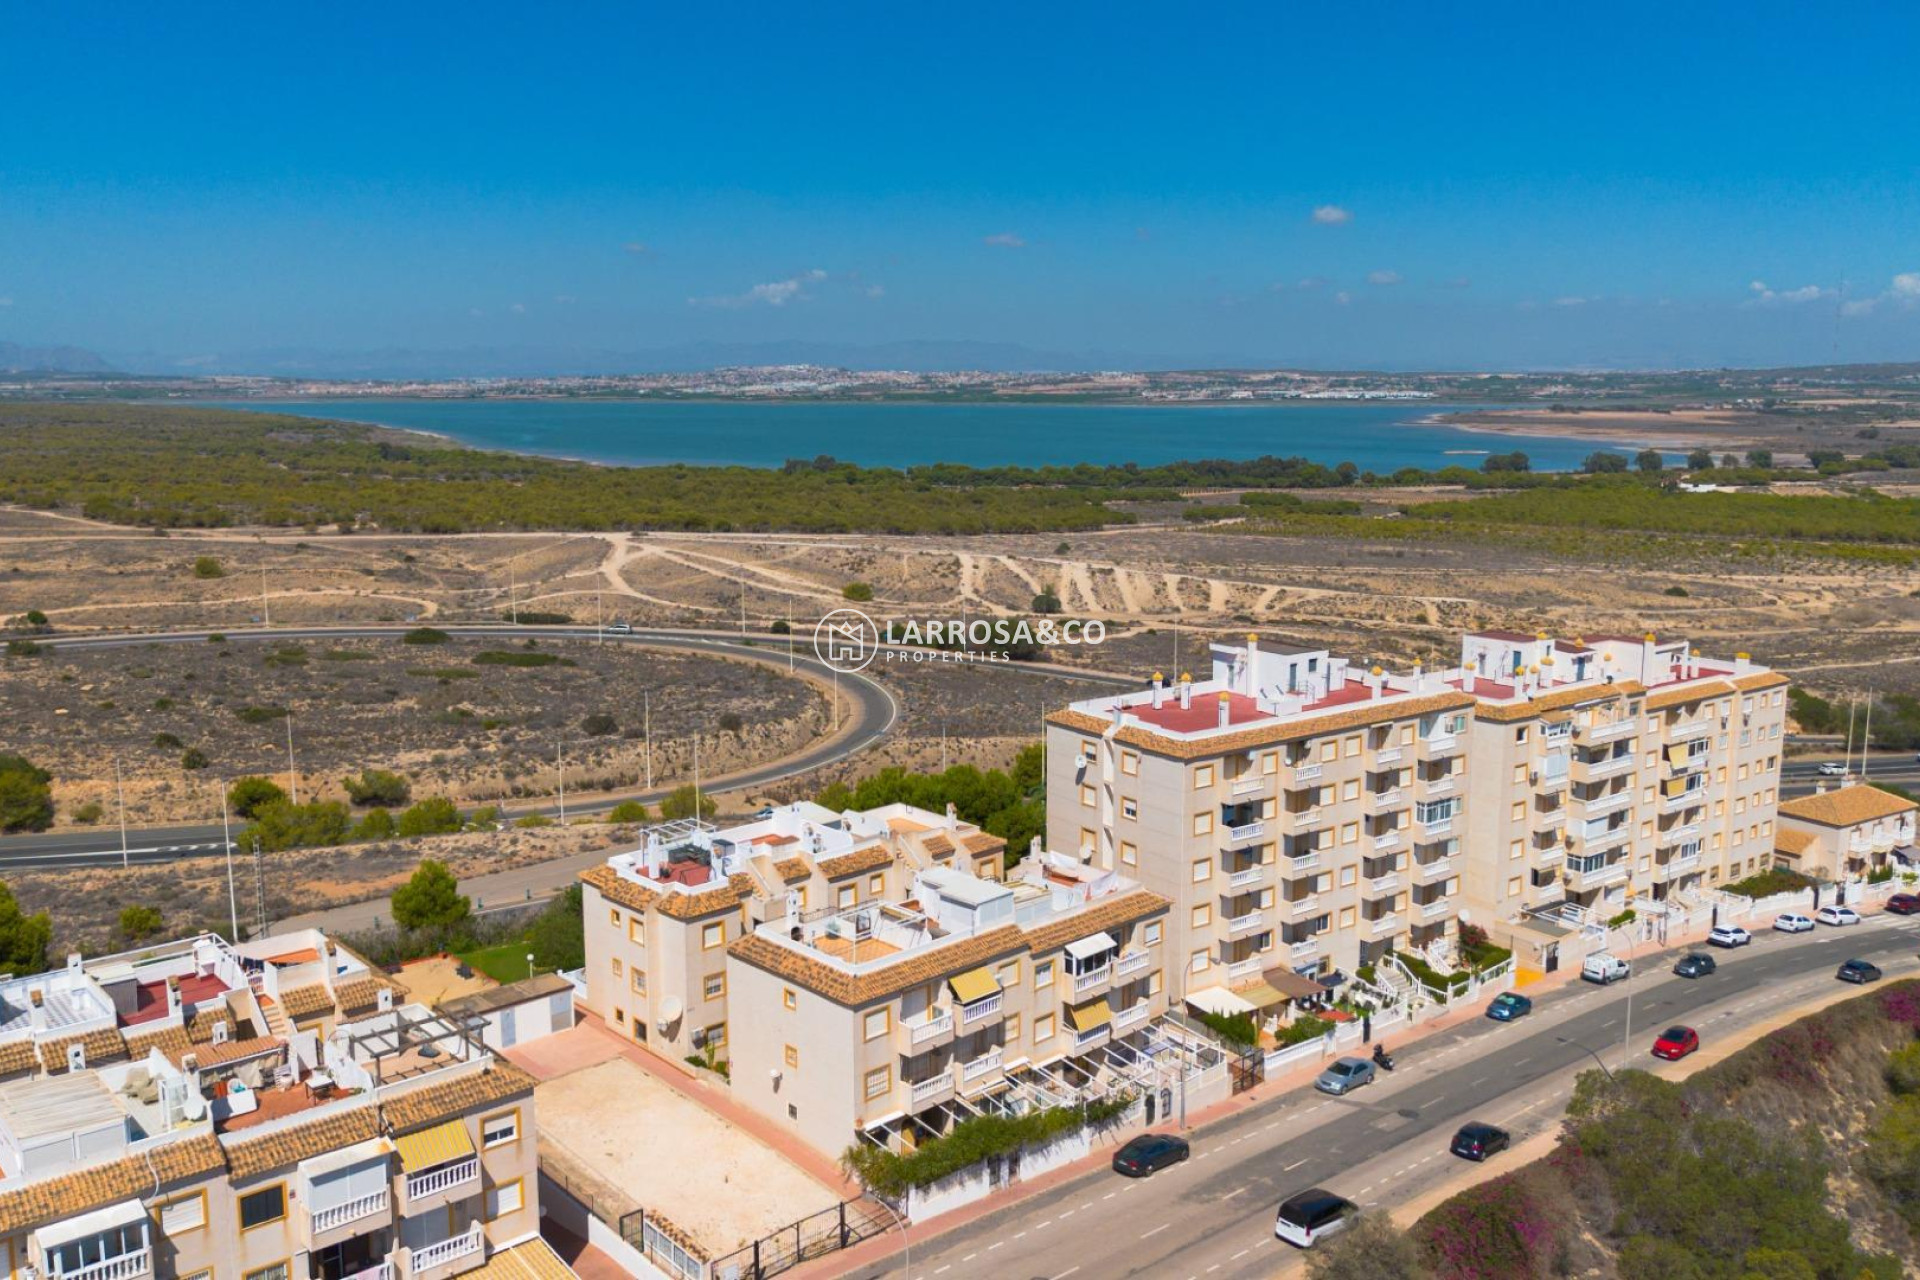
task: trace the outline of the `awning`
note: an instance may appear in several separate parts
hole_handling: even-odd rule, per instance
[[[948,981],[949,988],[956,999],[963,1004],[969,1004],[998,993],[1001,989],[997,979],[990,969],[983,967],[951,977]]]
[[[1319,997],[1325,991],[1315,979],[1283,968],[1267,969],[1262,976],[1263,982],[1290,999]]]
[[[1685,764],[1688,758],[1688,748],[1686,744],[1679,744],[1666,747],[1666,759],[1670,765],[1677,766]]]
[[[135,1198],[109,1207],[66,1219],[38,1230],[35,1235],[43,1250],[69,1243],[121,1227],[142,1224],[148,1222],[148,1214],[139,1199]]]
[[[1662,791],[1665,798],[1673,798],[1683,795],[1687,789],[1687,777],[1677,777],[1665,781],[1662,785]]]
[[[1895,846],[1889,851],[1892,857],[1908,864],[1920,863],[1920,847],[1910,846]]]
[[[1111,1007],[1103,998],[1080,1006],[1069,1006],[1067,1016],[1076,1031],[1083,1033],[1095,1030],[1111,1022]]]
[[[1110,935],[1103,931],[1070,943],[1064,948],[1067,954],[1077,960],[1084,961],[1108,952],[1118,950],[1119,943]]]
[[[1267,1009],[1286,1002],[1287,997],[1272,986],[1263,981],[1257,980],[1251,983],[1232,989],[1232,994],[1247,1001],[1257,1009]]]
[[[378,1159],[383,1159],[393,1148],[385,1138],[375,1138],[301,1162],[299,1167],[302,1174],[311,1182],[336,1172]]]
[[[395,1140],[403,1170],[409,1173],[415,1173],[476,1154],[463,1119],[454,1119],[425,1130],[402,1136]]]
[[[1185,1000],[1188,1004],[1207,1012],[1225,1016],[1254,1012],[1255,1006],[1223,987],[1214,987],[1188,993]]]

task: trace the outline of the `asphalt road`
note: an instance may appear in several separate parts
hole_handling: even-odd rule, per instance
[[[1716,952],[1720,971],[1696,981],[1671,976],[1672,951],[1635,956],[1636,977],[1604,989],[1582,982],[1539,995],[1533,1015],[1511,1025],[1478,1018],[1397,1052],[1397,1070],[1346,1098],[1330,1098],[1302,1088],[1194,1131],[1191,1161],[1141,1180],[1099,1170],[933,1238],[912,1238],[910,1273],[900,1253],[848,1274],[874,1279],[907,1275],[919,1280],[990,1275],[1086,1280],[1139,1276],[1225,1280],[1253,1280],[1297,1259],[1296,1251],[1272,1237],[1276,1207],[1289,1195],[1322,1185],[1366,1206],[1394,1206],[1453,1173],[1445,1147],[1455,1129],[1469,1117],[1490,1120],[1515,1133],[1515,1142],[1553,1125],[1578,1071],[1593,1066],[1592,1048],[1610,1068],[1655,1066],[1648,1049],[1657,1030],[1676,1022],[1693,1025],[1706,1043],[1831,988],[1834,968],[1850,956],[1874,959],[1896,977],[1919,971],[1920,921],[1880,915],[1863,926],[1798,935],[1760,934],[1749,948]]]
[[[1920,763],[1912,752],[1877,754],[1868,764],[1868,780],[1895,784],[1911,791],[1920,791]],[[1811,760],[1795,760],[1782,763],[1781,794],[1789,798],[1813,793],[1822,781],[1830,787],[1839,785],[1842,779],[1818,774],[1819,762]],[[1855,757],[1855,780],[1858,780],[1858,761]]]

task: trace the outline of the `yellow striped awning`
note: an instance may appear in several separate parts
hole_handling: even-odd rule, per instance
[[[1083,1033],[1094,1030],[1109,1023],[1111,1019],[1111,1008],[1104,998],[1079,1006],[1068,1006],[1068,1019],[1077,1031]]]
[[[998,993],[1001,989],[998,980],[990,969],[983,967],[951,977],[947,982],[955,998],[963,1004],[969,1004]]]
[[[1689,747],[1685,744],[1669,745],[1666,750],[1666,756],[1668,763],[1676,767],[1684,764],[1688,761]]]
[[[1675,798],[1683,795],[1687,787],[1687,779],[1683,777],[1676,777],[1665,781],[1662,785],[1663,794],[1665,798]]]
[[[475,1155],[475,1150],[463,1119],[454,1119],[428,1129],[402,1136],[394,1139],[404,1172],[414,1173],[456,1160]]]

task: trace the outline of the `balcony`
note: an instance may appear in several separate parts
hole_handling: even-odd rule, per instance
[[[407,1202],[409,1213],[426,1206],[421,1203],[442,1194],[451,1200],[467,1193],[464,1189],[479,1190],[480,1166],[477,1157],[468,1157],[408,1175],[405,1182]]]
[[[962,1064],[961,1077],[963,1085],[971,1085],[984,1078],[997,1074],[1001,1071],[1003,1056],[1002,1051],[997,1048]]]
[[[1226,920],[1229,936],[1239,936],[1253,931],[1263,926],[1265,922],[1264,912],[1256,911]]]
[[[1660,812],[1664,814],[1682,811],[1689,807],[1704,804],[1706,788],[1702,786],[1683,790],[1670,795],[1662,793],[1660,804]]]
[[[1587,760],[1576,757],[1570,767],[1570,776],[1574,782],[1596,781],[1617,776],[1631,771],[1635,767],[1636,757],[1629,751],[1592,760]]]
[[[903,1018],[897,1023],[899,1036],[903,1040],[902,1051],[910,1056],[950,1041],[954,1031],[955,1021],[951,1008],[932,1008],[913,1019]]]
[[[1445,897],[1440,897],[1428,902],[1419,904],[1422,920],[1429,920],[1447,914],[1452,908],[1451,900]]]
[[[1072,987],[1075,998],[1106,990],[1109,985],[1112,974],[1111,964],[1103,964],[1097,968],[1071,974]]]
[[[1662,849],[1697,838],[1701,832],[1701,823],[1692,822],[1661,830],[1657,834],[1657,843]]]
[[[1601,858],[1570,858],[1567,864],[1565,876],[1567,886],[1572,890],[1582,891],[1624,881],[1628,875],[1628,863],[1624,860],[1609,862]]]
[[[391,1220],[391,1192],[389,1187],[382,1187],[376,1191],[338,1204],[315,1208],[309,1205],[307,1215],[310,1247],[317,1248],[372,1229],[376,1221],[383,1223]]]
[[[1456,777],[1450,774],[1434,779],[1422,779],[1422,785],[1426,796],[1431,797],[1443,796],[1454,792],[1456,785]]]
[[[384,1260],[372,1266],[345,1276],[341,1280],[395,1280],[396,1272],[395,1264],[390,1260]]]
[[[1375,834],[1372,840],[1372,846],[1376,849],[1383,849],[1390,848],[1398,844],[1405,838],[1406,828],[1395,828],[1391,830]]]
[[[1243,797],[1257,794],[1265,789],[1267,779],[1259,775],[1238,777],[1230,783],[1230,794],[1236,797]]]
[[[1236,826],[1227,826],[1224,830],[1229,845],[1236,846],[1262,838],[1266,833],[1265,822],[1256,821]]]
[[[1427,862],[1416,862],[1414,873],[1421,881],[1429,881],[1449,876],[1453,870],[1453,863],[1450,857],[1437,859]]]
[[[1590,798],[1580,798],[1583,814],[1588,817],[1602,816],[1630,808],[1634,799],[1631,789],[1627,788]]]
[[[1583,740],[1593,742],[1611,741],[1634,733],[1638,726],[1638,720],[1629,719],[1588,726],[1582,729],[1580,735]]]
[[[1298,919],[1313,915],[1321,908],[1321,900],[1318,894],[1309,894],[1301,897],[1280,900],[1279,911],[1288,919]]]
[[[1400,806],[1405,802],[1404,791],[1400,786],[1394,786],[1389,788],[1369,790],[1364,793],[1368,811],[1374,813],[1390,810]]]
[[[1402,883],[1397,871],[1368,879],[1368,892],[1372,894],[1378,894],[1395,892],[1399,890]]]
[[[1404,755],[1404,749],[1398,746],[1391,746],[1378,749],[1373,754],[1374,763],[1382,765],[1390,764],[1400,761]]]
[[[150,1247],[144,1246],[131,1252],[114,1256],[69,1270],[58,1270],[49,1265],[46,1272],[48,1280],[131,1280],[152,1274],[152,1252]]]
[[[1285,873],[1290,876],[1304,872],[1318,869],[1322,864],[1322,860],[1317,850],[1300,855],[1289,855],[1289,864]]]
[[[909,1086],[910,1103],[913,1108],[919,1109],[950,1096],[954,1087],[954,1079],[949,1071],[923,1080],[911,1082]]]
[[[1236,890],[1258,884],[1263,879],[1266,868],[1260,863],[1242,870],[1233,872],[1229,876],[1229,887]]]
[[[1670,742],[1678,742],[1690,740],[1710,733],[1716,725],[1711,718],[1698,720],[1682,725],[1669,725],[1665,733],[1666,740]]]
[[[1595,855],[1625,846],[1632,840],[1632,829],[1629,825],[1623,824],[1595,835],[1583,835],[1578,838],[1579,849],[1582,854]]]
[[[1534,819],[1535,828],[1541,830],[1549,830],[1564,826],[1567,816],[1565,807],[1557,807],[1553,809],[1537,813]]]
[[[1289,766],[1289,773],[1293,781],[1300,783],[1313,782],[1321,778],[1323,771],[1322,765],[1318,763],[1303,763]]]
[[[408,1274],[416,1278],[442,1267],[450,1268],[475,1259],[484,1253],[485,1239],[481,1223],[475,1222],[467,1232],[421,1248],[410,1250]]]
[[[1319,934],[1295,941],[1289,944],[1290,955],[1297,960],[1314,956],[1321,951],[1324,940]]]
[[[1556,844],[1539,850],[1535,853],[1534,862],[1539,864],[1548,865],[1560,861],[1564,854],[1564,847]]]
[[[1372,918],[1367,922],[1369,935],[1376,937],[1396,931],[1401,927],[1402,919],[1396,912]]]
[[[1146,1021],[1150,1012],[1150,1003],[1143,1000],[1115,1013],[1112,1018],[1112,1026],[1115,1035],[1122,1035]]]
[[[1709,763],[1709,753],[1705,751],[1691,754],[1679,761],[1664,760],[1668,777],[1683,776],[1704,771]]]
[[[1231,962],[1226,965],[1228,982],[1232,983],[1241,982],[1258,976],[1262,973],[1265,962],[1261,957],[1257,956]]]
[[[1417,745],[1417,755],[1420,760],[1429,761],[1449,758],[1460,753],[1463,743],[1458,735],[1434,735],[1419,741]]]
[[[1453,818],[1452,816],[1421,822],[1425,836],[1436,837],[1445,835],[1451,832],[1454,824]]]
[[[1285,815],[1289,820],[1291,828],[1296,832],[1303,832],[1319,827],[1323,817],[1320,808],[1311,807],[1305,809],[1285,811]]]
[[[960,1020],[961,1026],[972,1026],[999,1016],[1002,1008],[1003,994],[998,992],[962,1006]]]
[[[1114,980],[1119,981],[1145,971],[1151,962],[1152,957],[1149,952],[1142,950],[1123,954],[1113,965]]]

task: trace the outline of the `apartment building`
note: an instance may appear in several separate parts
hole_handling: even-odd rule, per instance
[[[721,829],[691,819],[650,828],[639,846],[582,873],[586,944],[586,1006],[615,1031],[671,1059],[707,1054],[720,1061],[730,1058],[728,947],[763,923],[825,911],[854,911],[869,903],[898,901],[921,870],[954,869],[989,879],[1003,874],[1005,842],[948,813],[940,816],[905,804],[843,814],[803,801],[776,809],[754,822]]]
[[[1894,862],[1906,870],[1920,869],[1920,848],[1916,848],[1916,803],[1864,784],[1845,785],[1830,791],[1823,782],[1816,794],[1782,802],[1778,807],[1778,824],[1774,838],[1773,865],[1831,882],[1861,878]]]
[[[1153,1023],[1166,1009],[1168,901],[1130,879],[1057,853],[1034,853],[1002,880],[941,866],[914,871],[908,894],[849,907],[833,903],[760,924],[729,948],[727,974],[735,1027],[731,1040],[733,1096],[832,1156],[858,1140],[903,1149],[969,1115],[1039,1105],[1066,1105],[1114,1088],[1144,1092],[1154,1079]]]
[[[1132,877],[1174,904],[1167,923],[1172,995],[1220,1012],[1268,1008],[1396,950],[1444,954],[1454,940],[1463,864],[1460,847],[1469,777],[1467,746],[1475,697],[1428,671],[1397,675],[1357,667],[1325,650],[1263,646],[1251,635],[1244,646],[1213,645],[1211,678],[1198,682],[1184,674],[1170,687],[1158,673],[1148,690],[1081,701],[1047,718],[1048,843],[1076,851],[1094,867]]]
[[[1495,928],[1530,918],[1569,924],[1603,922],[1633,905],[1690,903],[1696,891],[1758,872],[1772,861],[1788,680],[1740,655],[1730,660],[1703,659],[1686,640],[1608,634],[1557,640],[1544,634],[1488,630],[1463,636],[1459,666],[1446,679],[1474,696],[1464,894],[1470,917]],[[1521,940],[1546,949],[1558,934],[1551,923]]]
[[[74,955],[61,970],[0,981],[0,1251],[9,1274],[78,1280],[434,1280],[457,1275],[562,1280],[572,1273],[539,1238],[532,1079],[442,1016],[403,1001],[364,962],[320,933],[310,931],[232,946],[210,934],[88,962]]]

